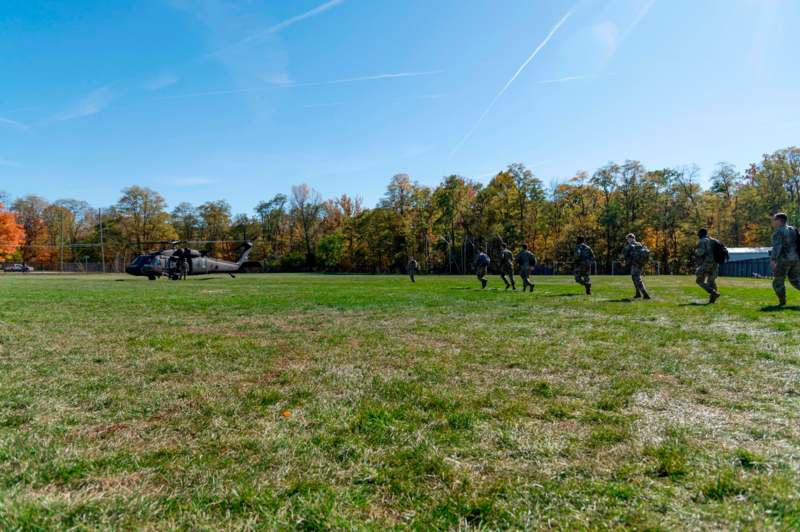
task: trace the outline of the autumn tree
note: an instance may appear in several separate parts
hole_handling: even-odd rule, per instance
[[[16,214],[5,209],[4,205],[0,202],[0,259],[7,260],[16,252],[18,247],[24,243],[25,237],[23,226],[17,223]]]
[[[47,262],[52,259],[52,250],[47,247],[48,241],[48,234],[44,219],[44,211],[50,204],[44,199],[35,195],[29,195],[24,197],[17,198],[12,205],[12,210],[16,216],[17,223],[23,226],[25,234],[24,246],[22,250],[22,259],[27,262]]]

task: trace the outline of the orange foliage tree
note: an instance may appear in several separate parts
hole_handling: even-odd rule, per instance
[[[16,251],[19,246],[23,243],[25,234],[22,226],[17,224],[15,214],[6,210],[3,204],[0,204],[0,259],[5,260]]]

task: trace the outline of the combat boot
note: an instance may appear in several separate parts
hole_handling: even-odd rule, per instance
[[[717,292],[715,291],[710,294],[709,304],[714,304],[720,296],[719,292]]]
[[[483,289],[485,289],[487,285],[487,280],[483,279],[481,279],[481,284]]]
[[[591,284],[586,284],[585,287],[585,291],[586,295],[591,295]]]
[[[647,291],[643,291],[642,294],[643,299],[646,300],[650,300],[651,298],[648,292]]]
[[[638,299],[642,298],[642,294],[637,290],[635,294],[634,299]]]
[[[779,295],[779,306],[782,306],[780,307],[786,306],[787,303],[785,295],[781,295],[780,297]]]

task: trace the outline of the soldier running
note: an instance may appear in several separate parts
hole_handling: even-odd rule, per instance
[[[531,282],[529,278],[531,274],[531,270],[535,266],[536,262],[535,256],[529,250],[527,244],[523,244],[522,249],[518,254],[516,258],[519,266],[519,274],[523,282],[523,292],[525,292],[529,287],[532,294],[534,287],[534,283]]]
[[[622,253],[622,257],[626,265],[630,267],[631,277],[636,291],[634,299],[642,298],[646,300],[652,299],[647,291],[642,279],[643,272],[647,262],[647,256],[649,252],[642,244],[637,241],[635,235],[632,233],[626,236],[627,243],[624,247]]]
[[[698,264],[696,271],[696,283],[709,294],[709,304],[713,304],[720,296],[716,282],[719,267],[714,255],[714,244],[711,238],[709,238],[707,229],[701,228],[697,234],[699,238],[695,254]]]
[[[475,261],[476,273],[478,279],[481,283],[481,287],[485,289],[488,282],[486,276],[488,273],[488,267],[491,261],[488,255],[484,251],[480,251],[477,256]]]
[[[505,284],[506,291],[510,288],[516,291],[516,287],[514,277],[513,263],[514,259],[513,253],[503,244],[503,248],[501,252],[500,276]]]
[[[575,269],[575,282],[584,286],[586,295],[591,295],[591,280],[590,276],[591,270],[591,266],[595,258],[593,250],[585,242],[585,237],[578,237],[575,253],[576,266]]]
[[[794,288],[800,290],[800,256],[798,252],[798,234],[797,229],[787,224],[788,218],[785,213],[778,213],[774,215],[772,224],[775,230],[772,236],[771,264],[774,273],[773,288],[779,300],[779,306],[786,306],[786,294],[785,281],[787,277]]]
[[[419,268],[419,264],[414,257],[411,257],[407,265],[407,272],[413,284],[415,281],[415,275]]]

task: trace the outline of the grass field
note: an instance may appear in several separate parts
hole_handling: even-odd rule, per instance
[[[414,286],[405,277],[264,275],[169,282],[110,276],[17,276],[0,274],[0,529],[137,527],[162,528],[556,528],[628,526],[638,528],[800,528],[800,306],[777,311],[768,281],[721,279],[722,299],[712,307],[690,278],[647,278],[654,301],[626,301],[633,291],[628,278],[597,278],[590,299],[567,277],[539,278],[535,294],[504,292],[495,276],[483,292],[472,277],[420,277]]]

